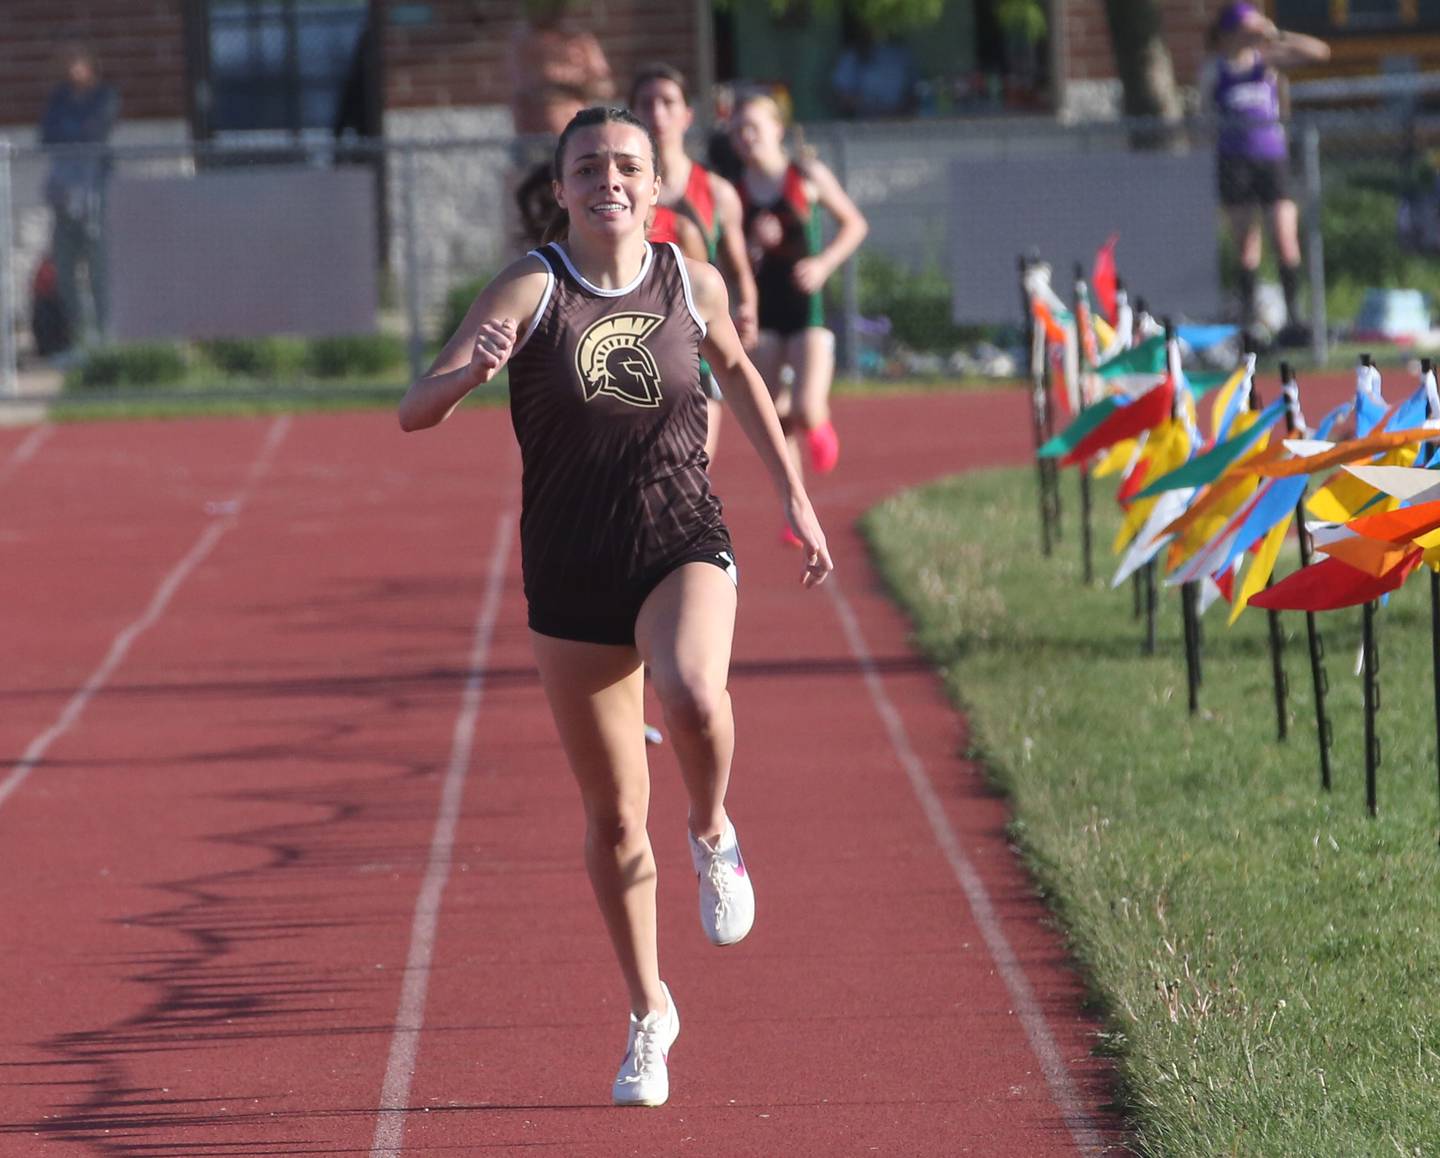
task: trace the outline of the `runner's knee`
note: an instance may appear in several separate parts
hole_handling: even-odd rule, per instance
[[[673,730],[683,730],[693,734],[708,735],[724,708],[727,693],[723,684],[700,676],[685,677],[678,675],[671,680],[654,680],[655,689],[668,723]]]
[[[584,803],[586,822],[586,844],[595,849],[622,849],[647,839],[648,801],[646,793],[628,793],[619,795],[586,796]]]

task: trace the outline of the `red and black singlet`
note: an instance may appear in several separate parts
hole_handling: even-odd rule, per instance
[[[825,323],[820,294],[806,294],[794,285],[793,276],[796,263],[821,251],[820,222],[807,190],[803,171],[793,162],[786,168],[778,196],[770,202],[759,202],[750,191],[744,179],[739,183],[747,245],[758,292],[760,329],[774,331],[786,336]],[[778,238],[768,236],[778,223]]]
[[[719,232],[716,219],[716,208],[709,180],[709,171],[698,163],[692,162],[689,177],[681,200],[687,204],[704,236],[710,260],[714,260],[718,251]],[[679,243],[674,222],[678,211],[675,206],[657,206],[647,236],[654,243]]]
[[[532,251],[549,268],[550,281],[535,318],[510,362],[510,411],[522,458],[521,544],[525,591],[531,606],[569,615],[632,615],[659,578],[698,552],[729,550],[730,540],[705,470],[706,402],[699,385],[698,344],[706,332],[695,308],[684,261],[673,245],[648,245],[640,273],[627,287],[606,291],[582,279],[559,244]]]

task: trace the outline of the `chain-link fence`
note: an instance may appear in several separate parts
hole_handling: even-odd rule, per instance
[[[50,366],[72,391],[230,390],[235,392],[394,388],[427,362],[483,279],[521,250],[515,194],[538,150],[504,136],[346,143],[321,132],[245,146],[111,146],[102,195],[79,211],[80,226],[65,236],[45,184],[55,165],[84,151],[0,147],[0,316],[0,376],[12,395],[20,373]],[[1110,233],[1119,234],[1118,261],[1133,295],[1149,295],[1152,312],[1212,320],[1234,317],[1235,250],[1214,187],[1215,125],[1110,122],[1079,126],[1030,121],[921,121],[875,125],[848,123],[807,127],[800,147],[825,160],[866,215],[872,231],[858,257],[826,289],[828,320],[839,336],[843,372],[880,378],[1012,373],[1022,320],[1014,258],[1032,248],[1062,271],[1088,262]],[[1440,286],[1440,134],[1424,117],[1387,112],[1299,117],[1291,127],[1291,191],[1300,207],[1306,278],[1301,297],[1315,324],[1316,355],[1335,337],[1409,341],[1427,329],[1430,297]],[[1273,309],[1275,270],[1267,237],[1260,306]],[[97,293],[84,293],[87,268]]]

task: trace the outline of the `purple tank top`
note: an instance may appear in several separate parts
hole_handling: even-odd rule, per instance
[[[1223,60],[1219,61],[1213,95],[1216,111],[1221,120],[1217,146],[1221,154],[1269,161],[1286,159],[1287,153],[1285,130],[1280,120],[1279,88],[1277,74],[1258,58],[1250,68],[1234,70]]]

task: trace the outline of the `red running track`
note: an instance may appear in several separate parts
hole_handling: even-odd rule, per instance
[[[853,520],[886,493],[955,471],[1026,460],[1031,438],[1021,395],[941,394],[841,403],[842,466],[813,491],[840,565],[834,585],[804,593],[796,555],[777,544],[778,510],[756,461],[732,426],[715,475],[741,556],[742,597],[732,681],[740,741],[731,804],[758,888],[759,921],[742,946],[716,951],[699,933],[678,776],[668,748],[655,749],[652,830],[661,872],[662,962],[683,1017],[666,1108],[619,1112],[606,1104],[624,1033],[625,999],[580,863],[580,815],[531,665],[515,538],[518,465],[505,413],[473,409],[428,434],[402,437],[389,415],[85,425],[0,432],[0,640],[1,995],[0,1153],[129,1155],[482,1154],[527,1146],[562,1155],[1052,1155],[1123,1149],[1078,982],[1005,837],[1006,809],[963,758],[964,730],[869,568]]]

